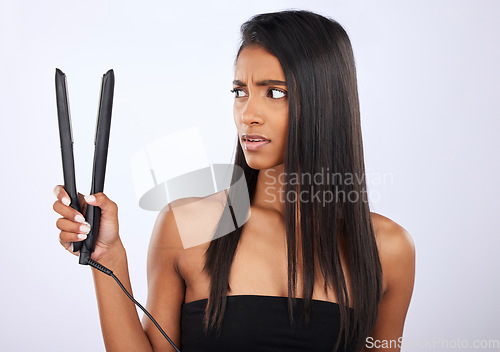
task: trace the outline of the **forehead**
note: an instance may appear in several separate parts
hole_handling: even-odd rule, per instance
[[[250,46],[241,51],[236,63],[235,72],[235,78],[243,81],[247,79],[257,80],[266,79],[279,79],[284,81],[285,77],[280,62],[276,57],[260,46]]]

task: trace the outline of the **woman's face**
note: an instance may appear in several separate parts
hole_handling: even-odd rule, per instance
[[[244,152],[247,164],[254,169],[267,169],[284,163],[288,124],[288,101],[287,88],[283,71],[278,59],[260,46],[249,46],[241,51],[236,63],[235,76],[233,83],[233,90],[235,94],[234,109],[234,120],[238,131],[239,141]]]

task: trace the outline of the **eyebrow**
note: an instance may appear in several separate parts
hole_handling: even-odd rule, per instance
[[[287,85],[285,81],[277,80],[263,80],[256,82],[257,87],[258,86],[262,86],[279,85],[285,86]],[[234,80],[233,83],[233,85],[242,86],[246,86],[248,85],[239,80]]]

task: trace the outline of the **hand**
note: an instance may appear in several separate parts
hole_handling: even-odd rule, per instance
[[[87,206],[87,204],[100,207],[101,211],[100,225],[95,250],[91,257],[96,261],[102,258],[112,247],[121,243],[119,236],[118,211],[117,205],[112,201],[102,192],[88,196],[78,195],[80,204],[81,214],[70,206],[70,199],[63,186],[58,185],[54,188],[54,192],[57,198],[53,205],[54,211],[63,216],[56,221],[56,227],[61,231],[59,237],[61,245],[75,255],[79,255],[79,252],[72,252],[72,242],[79,242],[85,240],[90,230],[90,225],[85,221],[84,216]]]

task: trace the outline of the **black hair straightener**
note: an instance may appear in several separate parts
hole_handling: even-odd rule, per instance
[[[92,182],[90,194],[103,192],[109,139],[112,109],[114,86],[114,70],[110,70],[103,75],[101,89],[99,109],[94,144],[95,144],[93,165]],[[61,70],[57,69],[55,77],[57,106],[62,157],[64,181],[64,187],[71,199],[71,207],[80,212],[81,212],[79,204],[75,175],[73,149],[73,141],[70,117],[69,104],[66,83],[66,76]],[[86,240],[79,242],[73,242],[73,252],[80,251],[79,263],[84,265],[88,264],[87,262],[95,248],[100,222],[101,209],[92,205],[88,205],[86,209],[85,218],[90,225],[91,229]]]
[[[75,176],[72,133],[69,108],[69,102],[66,84],[66,76],[61,70],[56,69],[55,81],[57,106],[63,169],[64,187],[71,199],[71,207],[81,213],[79,202]],[[102,81],[98,116],[95,137],[95,144],[93,165],[92,182],[90,194],[103,192],[105,174],[109,140],[114,88],[114,70],[110,70],[103,75]],[[111,270],[91,259],[91,255],[94,251],[99,231],[101,208],[90,205],[86,205],[85,220],[92,226],[86,240],[79,242],[73,242],[73,252],[80,251],[79,263],[83,265],[89,265],[113,278],[128,297],[147,315],[162,334],[174,348],[177,352],[181,352],[147,310],[128,292],[120,281]]]

